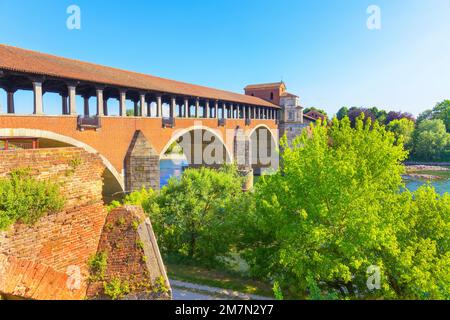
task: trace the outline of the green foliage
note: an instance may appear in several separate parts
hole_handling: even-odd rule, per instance
[[[46,213],[51,213],[61,211],[64,205],[64,198],[60,195],[59,186],[48,181],[40,181],[30,176],[29,171],[23,169],[14,171],[6,178],[0,179],[0,230],[4,230],[17,221],[26,224],[33,224]]]
[[[162,293],[164,294],[169,292],[169,289],[163,276],[159,276],[155,281],[155,286],[154,291],[157,293]]]
[[[106,295],[113,300],[117,300],[122,298],[126,295],[130,293],[130,287],[128,281],[123,281],[118,278],[114,278],[110,281],[104,283],[104,291],[105,295]]]
[[[415,128],[415,123],[409,119],[403,118],[399,120],[396,119],[392,121],[387,125],[387,129],[395,135],[396,144],[398,145],[403,144],[406,150],[411,151],[413,146],[413,136]]]
[[[103,280],[104,278],[107,267],[107,261],[108,257],[106,252],[98,252],[90,257],[88,261],[88,265],[90,274],[90,280],[93,281]]]
[[[239,175],[235,166],[226,165],[217,170],[205,168],[186,170],[180,179],[172,178],[159,194],[150,189],[133,192],[124,199],[124,204],[141,205],[146,213],[150,216],[161,250],[167,253],[175,253],[201,261],[206,264],[212,264],[219,263],[217,257],[229,254],[231,244],[235,236],[233,228],[236,219],[244,210],[248,210],[250,201],[248,201],[250,196],[242,192],[243,178]]]
[[[450,132],[450,100],[445,100],[437,104],[432,110],[427,110],[422,113],[418,118],[418,123],[419,123],[425,120],[441,120],[444,122],[446,129],[447,132]]]
[[[282,293],[281,288],[278,281],[275,281],[273,286],[273,290],[274,294],[276,300],[284,300],[284,297]]]
[[[261,179],[256,189],[256,209],[245,225],[253,236],[241,245],[254,275],[270,279],[274,278],[296,296],[301,297],[306,291],[311,299],[324,299],[373,297],[396,298],[445,298],[449,293],[448,282],[449,259],[448,244],[450,206],[448,195],[440,197],[432,189],[420,190],[413,194],[408,192],[400,193],[404,168],[401,163],[407,156],[401,145],[396,145],[394,135],[375,123],[358,119],[353,129],[347,117],[340,121],[334,120],[332,126],[320,125],[313,127],[312,136],[305,133],[295,141],[291,149],[284,138],[283,171]],[[381,269],[381,290],[369,291],[366,285],[367,278],[366,269],[374,264]]]
[[[450,156],[450,134],[446,130],[443,120],[437,119],[435,120],[424,120],[419,123],[414,135],[414,156],[416,159],[428,161],[429,160],[447,160]]]
[[[217,170],[203,168],[196,170],[187,169],[180,179],[171,179],[166,187],[165,186],[157,200],[159,208],[157,212],[153,211],[150,215],[155,225],[155,229],[159,236],[161,246],[165,251],[176,253],[198,259],[206,263],[213,263],[219,255],[228,253],[230,244],[228,235],[232,233],[231,224],[232,216],[240,212],[238,205],[242,196],[242,179],[238,174],[236,168],[227,166]]]
[[[344,117],[348,116],[348,111],[349,111],[348,107],[345,107],[345,106],[340,109],[339,110],[336,115],[336,118],[337,116],[338,120],[342,120]]]

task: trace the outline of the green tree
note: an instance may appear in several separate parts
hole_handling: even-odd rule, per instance
[[[337,120],[342,120],[344,117],[348,116],[348,112],[349,110],[348,108],[344,106],[345,107],[340,108],[336,115],[336,117],[339,119]]]
[[[414,135],[414,156],[416,159],[428,161],[444,160],[448,159],[450,150],[450,134],[447,132],[443,121],[439,119],[434,120],[423,120],[418,125]]]
[[[331,127],[321,124],[312,127],[312,133],[303,133],[290,148],[284,138],[283,169],[278,174],[261,179],[256,188],[255,211],[249,216],[246,226],[254,237],[245,239],[242,244],[248,262],[254,275],[277,280],[282,287],[300,298],[305,294],[314,299],[377,297],[392,298],[441,298],[448,294],[448,233],[450,208],[448,195],[441,198],[432,190],[420,190],[415,196],[408,192],[400,193],[404,168],[401,163],[407,156],[401,145],[395,145],[395,136],[376,123],[372,124],[369,119],[364,123],[360,116],[353,129],[347,117],[341,121],[334,119]],[[380,290],[370,291],[367,286],[367,271],[370,266],[378,266],[382,282]],[[415,272],[427,278],[412,278]],[[432,225],[432,230],[425,225]]]
[[[399,120],[393,120],[387,125],[387,129],[391,132],[393,132],[395,136],[397,144],[403,144],[406,150],[411,151],[413,146],[412,144],[413,140],[413,136],[415,128],[415,123],[409,119],[403,118]]]
[[[435,119],[439,119],[443,121],[446,127],[447,132],[449,132],[450,130],[450,100],[444,100],[436,105],[432,112],[432,118]]]
[[[157,200],[159,210],[155,213],[155,209],[150,212],[151,220],[156,222],[156,227],[161,245],[166,252],[175,253],[202,261],[208,264],[214,264],[219,256],[224,256],[229,252],[233,231],[230,224],[234,220],[233,215],[238,214],[242,206],[241,200],[245,195],[242,191],[242,180],[234,166],[227,166],[217,170],[205,168],[197,169],[189,169],[185,171],[180,179],[173,178],[162,190]]]
[[[421,113],[417,119],[417,123],[419,123],[425,120],[435,120],[439,119],[443,121],[446,127],[447,132],[449,132],[450,128],[450,100],[445,100],[437,104],[432,110],[427,110]]]

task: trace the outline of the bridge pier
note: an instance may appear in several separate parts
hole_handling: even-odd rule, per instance
[[[159,155],[141,131],[139,130],[135,132],[135,133],[125,158],[125,187],[127,192],[137,191],[143,188],[151,188],[155,190],[160,190],[160,159]]]

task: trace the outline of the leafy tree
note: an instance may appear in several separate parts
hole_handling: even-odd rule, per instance
[[[390,111],[387,115],[386,121],[386,125],[395,120],[406,119],[407,119],[414,122],[415,120],[414,116],[412,114],[408,113],[403,113],[399,111]]]
[[[396,119],[392,121],[387,125],[387,129],[391,132],[393,132],[395,136],[397,144],[403,144],[406,150],[411,151],[412,148],[413,136],[415,128],[415,123],[407,118],[403,118],[399,120]]]
[[[150,215],[155,223],[161,245],[165,251],[197,259],[209,265],[217,261],[217,257],[226,255],[230,250],[230,240],[232,236],[231,222],[234,221],[233,215],[238,214],[243,206],[242,199],[245,195],[242,191],[243,180],[238,174],[236,168],[227,166],[217,170],[205,168],[197,169],[189,169],[185,171],[180,179],[173,178],[162,190],[156,200],[159,210],[151,210]]]
[[[289,147],[284,138],[283,169],[277,174],[261,179],[256,188],[255,211],[249,216],[246,226],[254,236],[253,242],[243,243],[246,258],[254,275],[277,280],[281,287],[300,297],[307,293],[310,298],[368,298],[372,297],[397,298],[440,298],[448,296],[448,235],[450,206],[448,195],[440,197],[432,190],[420,190],[414,195],[408,192],[400,193],[404,168],[401,163],[407,156],[401,145],[396,145],[394,135],[369,119],[364,123],[360,116],[353,129],[347,117],[341,121],[334,119],[331,127],[321,124],[312,127],[311,133],[305,132]],[[370,291],[367,286],[367,269],[374,264],[380,269],[381,290]],[[413,278],[416,271],[420,276]]]
[[[446,127],[447,132],[449,132],[450,130],[450,100],[444,100],[436,105],[432,112],[432,118],[435,119],[439,119],[443,121]]]
[[[371,110],[365,108],[361,108],[353,107],[349,109],[348,116],[353,127],[356,123],[356,119],[362,115],[364,115],[364,118],[370,118],[372,123],[375,122],[376,118],[376,117],[372,112]]]
[[[388,113],[384,110],[378,109],[377,107],[373,107],[368,109],[375,117],[376,120],[381,124],[386,124],[387,120],[387,117]]]
[[[344,106],[345,107],[340,108],[337,113],[336,116],[339,119],[337,120],[341,120],[345,117],[348,116],[349,109],[348,108]]]
[[[60,194],[58,185],[47,181],[40,181],[29,175],[28,170],[16,170],[11,173],[9,177],[0,179],[0,230],[5,229],[17,221],[22,223],[33,224],[46,213],[56,212],[62,209],[64,205],[64,199]]]
[[[434,120],[439,119],[443,121],[446,127],[447,132],[449,132],[450,128],[450,100],[445,100],[437,104],[432,110],[427,110],[420,114],[418,118],[418,123],[419,123],[425,120]]]
[[[443,121],[439,119],[435,120],[424,120],[420,122],[415,132],[414,145],[414,157],[421,160],[447,160],[450,154],[450,134],[447,132]]]

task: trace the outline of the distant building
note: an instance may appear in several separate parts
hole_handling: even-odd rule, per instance
[[[245,94],[261,98],[280,106],[282,109],[279,121],[280,139],[285,133],[290,144],[296,136],[300,135],[304,128],[309,126],[310,122],[314,122],[318,119],[308,114],[303,114],[303,108],[300,103],[300,99],[297,95],[287,92],[286,85],[282,82],[278,82],[276,83],[258,84],[245,87]]]
[[[325,115],[316,110],[310,110],[309,112],[305,114],[307,116],[311,118],[313,118],[317,120],[319,119],[324,120],[327,118]]]

